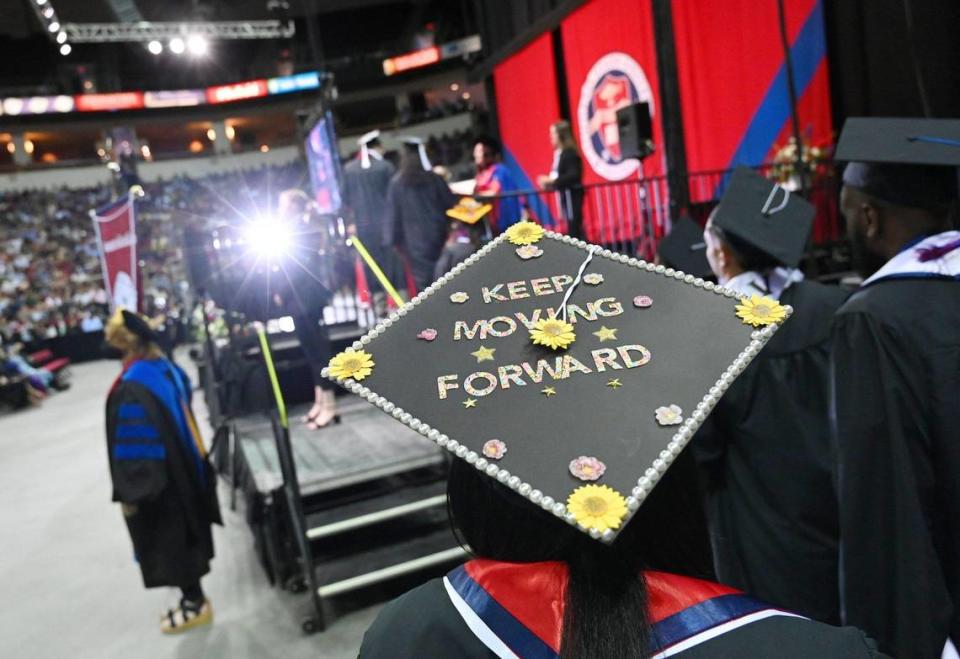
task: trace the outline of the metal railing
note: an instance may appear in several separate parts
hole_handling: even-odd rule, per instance
[[[653,260],[660,241],[670,230],[671,217],[688,216],[702,225],[719,202],[731,170],[692,173],[686,176],[690,204],[673,210],[666,176],[585,185],[579,188],[556,191],[538,190],[522,190],[484,198],[494,203],[494,221],[501,214],[513,213],[518,217],[537,222],[557,232],[575,235],[618,252]],[[332,299],[324,311],[324,322],[340,337],[355,336],[370,329],[392,309],[385,294],[359,289],[355,274],[360,268],[348,268],[340,272]],[[831,167],[825,167],[807,178],[803,193],[817,208],[811,243],[816,247],[834,245],[842,239],[842,224],[837,208],[838,184]],[[407,299],[415,292],[406,289],[406,280],[392,282]],[[290,331],[274,322],[269,329],[275,331]],[[772,174],[772,166],[759,168]]]

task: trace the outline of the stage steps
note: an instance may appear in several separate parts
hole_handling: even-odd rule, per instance
[[[249,517],[265,568],[272,579],[289,591],[309,593],[314,611],[300,622],[306,633],[324,629],[328,620],[343,611],[391,597],[430,578],[437,577],[465,560],[466,554],[452,532],[447,515],[446,496],[447,457],[438,447],[357,398],[346,396],[340,403],[341,423],[315,433],[297,420],[307,406],[296,406],[289,411],[290,429],[285,432],[268,417],[252,415],[232,420],[233,446],[239,451],[237,483],[246,493]]]

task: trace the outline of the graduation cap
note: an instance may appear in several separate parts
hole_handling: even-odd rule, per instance
[[[446,211],[447,216],[464,223],[468,225],[474,225],[490,213],[493,208],[491,204],[486,203],[482,203],[471,197],[462,197],[459,201],[456,206]]]
[[[703,236],[703,230],[698,224],[688,217],[683,217],[673,224],[671,231],[660,241],[657,250],[661,260],[666,266],[675,268],[704,278],[711,277],[713,273],[706,258],[706,246]]]
[[[735,239],[773,258],[785,266],[794,267],[801,261],[812,226],[815,210],[811,204],[798,195],[747,167],[738,167],[733,173],[726,191],[712,217],[713,225]]]
[[[605,542],[613,541],[724,393],[791,311],[772,300],[738,298],[736,293],[699,278],[543,230],[533,222],[520,222],[493,240],[333,358],[323,374],[543,509]]]
[[[361,167],[363,169],[369,169],[371,153],[370,148],[371,143],[379,140],[381,134],[381,130],[375,129],[364,134],[357,140],[360,147]]]
[[[835,150],[835,160],[848,162],[843,178],[845,184],[860,189],[874,197],[899,205],[918,208],[926,208],[954,201],[958,194],[958,169],[960,165],[960,119],[943,119],[861,118],[847,119]]]
[[[425,171],[432,171],[432,166],[427,154],[424,140],[415,136],[407,136],[399,138],[399,139],[407,148],[418,153],[422,166]]]
[[[120,325],[131,334],[145,343],[158,343],[158,337],[146,318],[138,314],[119,307],[108,323],[115,327]]]

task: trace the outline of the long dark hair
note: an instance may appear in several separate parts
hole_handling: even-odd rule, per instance
[[[400,180],[404,183],[413,185],[422,184],[428,181],[432,178],[432,173],[424,169],[416,146],[412,146],[404,145],[401,153],[400,162],[396,176]]]
[[[648,598],[642,570],[648,568],[703,578],[714,578],[708,535],[692,457],[682,453],[613,544],[605,545],[542,510],[458,458],[452,462],[448,484],[448,507],[457,537],[475,556],[508,562],[564,561],[569,567],[569,580],[566,592],[560,655],[562,659],[591,659],[611,657],[646,658],[657,648],[647,617]]]

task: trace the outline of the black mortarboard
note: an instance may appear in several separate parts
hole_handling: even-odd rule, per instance
[[[738,167],[733,173],[726,191],[712,218],[713,225],[747,245],[773,258],[785,266],[794,267],[801,261],[811,229],[815,212],[814,207],[803,198],[747,167]]]
[[[129,311],[125,309],[121,309],[124,326],[132,333],[145,342],[154,343],[158,343],[158,337],[145,318],[138,314]]]
[[[835,153],[835,160],[849,162],[844,172],[844,183],[885,201],[908,207],[927,208],[954,201],[958,194],[958,169],[960,165],[960,119],[874,118],[857,118],[848,118],[841,133]]]
[[[427,154],[425,141],[421,138],[414,136],[399,137],[399,141],[411,152],[418,154],[422,168],[426,171],[432,171],[432,165]]]
[[[324,374],[537,505],[599,539],[612,541],[686,444],[731,382],[740,374],[790,312],[771,299],[737,299],[736,294],[694,276],[617,254],[521,221],[438,280],[331,361]]]
[[[703,235],[703,229],[690,218],[684,217],[673,224],[671,231],[660,242],[657,250],[661,260],[665,265],[704,278],[711,277],[712,273],[709,263],[706,258],[706,246]]]

